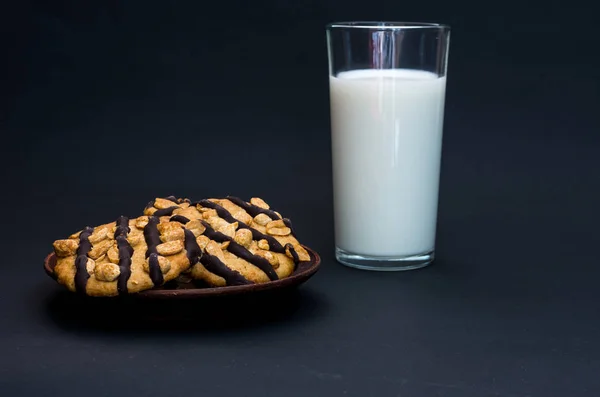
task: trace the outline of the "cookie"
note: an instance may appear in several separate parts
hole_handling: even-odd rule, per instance
[[[177,277],[191,266],[184,245],[183,232],[174,236],[171,231],[161,227],[159,217],[143,217],[132,219],[121,216],[114,222],[92,228],[87,227],[65,239],[55,241],[53,245],[57,260],[54,270],[57,281],[72,291],[91,296],[113,296],[139,292],[159,286]]]
[[[191,276],[211,286],[239,285],[272,281],[290,276],[300,262],[311,260],[310,255],[297,239],[294,233],[291,221],[270,208],[266,202],[259,198],[252,198],[249,203],[236,197],[229,197],[221,199],[206,199],[195,202],[170,196],[165,198],[158,198],[148,204],[144,210],[145,216],[158,217],[162,228],[173,230],[183,227],[185,245],[191,265]]]

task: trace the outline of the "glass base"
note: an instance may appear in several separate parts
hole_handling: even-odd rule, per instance
[[[350,253],[336,247],[335,252],[336,260],[341,263],[350,267],[364,270],[385,271],[400,271],[417,269],[422,268],[428,265],[433,261],[435,256],[434,251],[416,255],[397,257],[387,257],[369,256]]]

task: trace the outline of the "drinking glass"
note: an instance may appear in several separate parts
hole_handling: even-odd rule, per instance
[[[438,199],[438,192],[450,28],[445,25],[426,23],[384,22],[344,22],[327,25],[327,38],[329,63],[336,259],[345,265],[369,270],[405,270],[423,267],[434,260]]]

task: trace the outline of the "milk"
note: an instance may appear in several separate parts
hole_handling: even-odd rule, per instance
[[[402,69],[358,70],[341,73],[330,79],[335,228],[336,247],[353,254],[374,256],[400,257],[426,253],[434,250],[437,211],[440,160],[446,79],[428,72]]]

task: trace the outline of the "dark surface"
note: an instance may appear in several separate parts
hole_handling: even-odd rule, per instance
[[[258,2],[219,2],[205,6],[198,2],[41,2],[2,13],[3,45],[2,132],[3,214],[0,309],[0,396],[180,396],[187,392],[212,396],[334,396],[555,397],[600,395],[600,301],[599,220],[600,84],[596,14],[583,1],[407,2],[275,1]],[[352,270],[334,263],[327,80],[324,26],[329,21],[354,19],[392,19],[437,21],[452,24],[438,237],[438,258],[432,267],[408,273],[384,274]],[[206,304],[138,306],[81,301],[59,289],[42,271],[41,264],[53,241],[87,226],[108,222],[120,214],[134,216],[153,198],[172,194],[197,199],[209,196],[262,196],[293,221],[299,238],[323,256],[322,270],[294,294]]]

